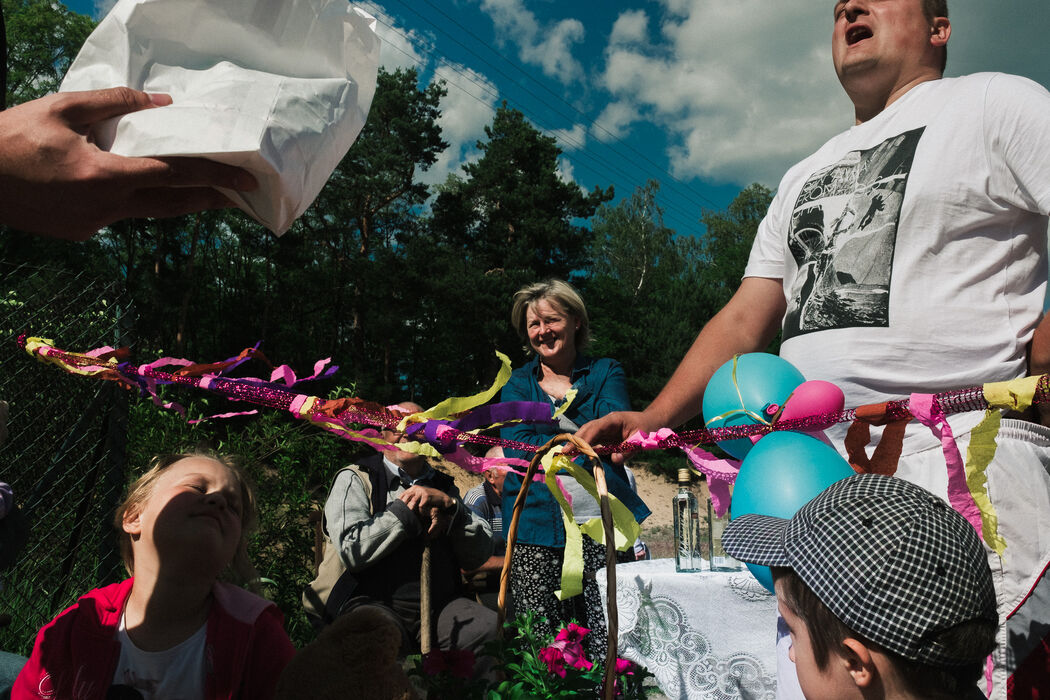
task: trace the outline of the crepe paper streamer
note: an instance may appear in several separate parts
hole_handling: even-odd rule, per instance
[[[958,512],[973,526],[978,535],[984,539],[982,528],[982,514],[967,484],[966,470],[952,431],[944,413],[937,404],[934,395],[912,393],[909,402],[910,411],[920,423],[930,428],[934,436],[940,440],[946,463],[948,479],[947,492],[949,503]]]
[[[117,362],[111,359],[100,362],[101,358],[86,354],[76,355],[89,361],[78,365],[68,365],[51,353],[53,341],[45,338],[30,337],[25,339],[24,344],[25,350],[41,362],[54,364],[71,373],[83,376],[92,376],[106,373],[111,378],[117,378]]]
[[[422,430],[427,441],[435,445],[440,452],[445,453],[453,451],[462,433],[471,433],[478,430],[489,430],[509,422],[540,423],[552,425],[557,423],[551,415],[549,403],[531,402],[522,401],[479,406],[461,419],[451,420],[432,418],[423,423],[411,423],[405,430],[406,435],[415,436]],[[405,418],[406,421],[414,421],[417,414]],[[571,393],[575,395],[575,389]]]
[[[713,508],[718,516],[722,518],[728,510],[731,499],[729,487],[735,480],[740,468],[740,460],[719,458],[696,445],[679,444],[679,437],[670,428],[662,428],[657,431],[649,433],[641,431],[631,436],[627,443],[640,449],[661,449],[673,444],[684,452],[696,472],[706,477]]]
[[[1039,375],[1001,382],[988,383],[983,386],[983,395],[990,408],[998,408],[1022,412],[1028,408],[1034,403],[1036,391],[1044,375]]]
[[[731,498],[730,484],[734,483],[740,468],[741,461],[719,458],[697,446],[683,450],[694,468],[707,476],[708,489],[712,507],[717,517],[724,517],[730,508]]]
[[[317,409],[326,415],[341,434],[351,422],[393,429],[403,418],[383,406],[359,399],[326,400],[301,394],[280,383],[254,378],[234,378],[221,376],[249,359],[258,359],[272,366],[256,345],[221,363],[197,364],[178,358],[165,358],[143,365],[134,365],[127,361],[113,362],[125,351],[100,348],[90,354],[66,352],[53,347],[50,340],[21,336],[17,341],[39,360],[55,364],[70,373],[116,381],[127,388],[136,387],[162,405],[178,406],[161,402],[155,393],[158,386],[173,384],[205,389],[229,399],[300,414],[296,408],[309,398],[317,400]],[[789,420],[781,418],[773,424],[749,424],[676,433],[669,431],[654,444],[646,444],[644,449],[691,449],[694,445],[746,438],[757,438],[776,430],[811,432],[835,423],[853,421],[859,409],[846,409],[836,414],[832,412]],[[937,403],[946,414],[987,409],[989,405],[981,386],[936,393]],[[482,430],[499,426],[473,427],[458,433],[457,440],[485,445],[496,445],[525,452],[537,452],[537,445],[476,434]],[[442,405],[463,400],[450,399],[424,413],[451,420],[448,427],[458,431],[456,422],[469,418],[467,411],[460,415]],[[1050,402],[1050,375],[1024,380],[1036,385],[1034,403]],[[885,413],[891,419],[911,420],[907,399],[885,403]],[[643,448],[641,443],[629,440],[619,444],[594,448],[598,454],[629,453]],[[485,395],[491,398],[509,375],[509,364],[504,360],[498,379]],[[180,366],[176,372],[161,371],[161,366]],[[420,416],[414,422],[425,422],[428,417]],[[489,410],[479,404],[474,410]],[[1020,399],[1011,399],[1011,403],[1021,404]],[[997,385],[990,385],[989,390],[993,393]],[[475,423],[485,422],[480,416]],[[334,368],[324,373],[327,377]]]
[[[554,592],[560,601],[582,594],[584,565],[582,542],[582,535],[586,534],[600,544],[606,543],[601,518],[595,518],[577,526],[567,495],[555,480],[559,471],[566,471],[593,497],[598,500],[597,487],[593,477],[586,468],[573,462],[565,453],[550,451],[541,458],[546,485],[560,506],[566,537],[560,588]],[[608,499],[613,521],[615,543],[617,550],[624,551],[635,542],[640,533],[640,526],[628,508],[610,493]]]
[[[967,485],[980,510],[983,539],[1002,558],[1007,545],[1005,541],[998,533],[998,521],[997,514],[988,497],[986,470],[994,457],[997,447],[996,439],[1000,428],[1001,414],[997,409],[989,409],[979,424],[972,429],[965,464]]]
[[[988,408],[983,419],[973,430],[968,448],[966,468],[967,482],[981,509],[983,530],[986,542],[1002,557],[1007,544],[998,534],[998,518],[987,494],[986,469],[993,459],[997,448],[996,440],[1001,422],[1000,409],[1022,412],[1028,409],[1035,401],[1040,386],[1046,375],[985,384],[983,388],[983,395],[988,404]]]
[[[454,397],[448,398],[431,408],[404,418],[398,427],[401,431],[411,422],[420,422],[433,418],[443,419],[458,414],[464,413],[491,400],[506,383],[509,379],[511,372],[511,362],[508,356],[498,351],[496,353],[501,362],[501,366],[495,379],[489,389],[469,397]]]
[[[556,422],[550,412],[550,403],[517,401],[482,405],[471,411],[469,415],[451,422],[451,426],[465,432],[481,429],[489,429],[506,424],[519,422],[533,424],[539,423],[552,424]]]
[[[282,364],[271,373],[270,381],[275,382],[279,379],[283,379],[286,386],[292,386],[299,382],[315,380],[329,377],[338,370],[338,366],[333,365],[322,373],[325,367],[332,362],[330,357],[317,361],[314,365],[312,375],[298,380],[292,368],[286,364]]]
[[[256,415],[260,414],[258,410],[248,410],[250,411],[232,412],[224,413],[220,414],[216,414],[198,419],[187,420],[187,423],[193,425],[199,424],[214,419],[222,419],[245,416]]]

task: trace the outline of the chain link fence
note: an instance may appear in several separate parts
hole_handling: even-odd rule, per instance
[[[130,301],[119,282],[102,282],[86,275],[0,262],[0,401],[8,402],[7,439],[0,448],[0,479],[12,485],[28,533],[13,566],[0,575],[0,649],[28,655],[38,628],[92,587],[120,580],[124,575],[111,522],[126,480],[125,446],[128,414],[128,393],[111,382],[89,381],[38,363],[20,348],[16,339],[23,333],[52,339],[58,347],[75,351],[125,344],[132,317]],[[20,539],[15,519],[0,520],[0,547],[10,550]]]

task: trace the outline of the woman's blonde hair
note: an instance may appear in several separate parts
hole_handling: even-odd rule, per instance
[[[546,299],[564,313],[573,317],[579,321],[579,328],[575,331],[574,342],[577,351],[581,350],[590,342],[589,320],[584,301],[576,289],[567,282],[556,279],[549,279],[544,281],[530,284],[523,287],[514,294],[511,315],[512,326],[521,337],[527,341],[526,314],[529,307],[535,302]]]
[[[205,450],[196,450],[184,453],[158,455],[151,460],[148,470],[132,483],[125,499],[115,512],[114,525],[117,531],[121,556],[129,574],[134,575],[134,557],[130,534],[124,531],[123,526],[125,519],[138,513],[151,496],[156,483],[165,470],[180,461],[189,458],[210,459],[223,465],[230,471],[238,485],[241,508],[241,534],[235,555],[220,578],[255,591],[258,587],[259,575],[248,557],[247,548],[248,537],[258,525],[258,510],[253,488],[236,458]]]

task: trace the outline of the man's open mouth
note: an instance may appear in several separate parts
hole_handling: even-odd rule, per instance
[[[869,27],[862,25],[857,25],[848,29],[845,36],[847,45],[853,45],[865,39],[869,38],[873,35],[872,31]]]

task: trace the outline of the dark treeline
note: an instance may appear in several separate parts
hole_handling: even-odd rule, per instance
[[[421,85],[414,70],[381,71],[369,121],[315,203],[284,237],[277,238],[239,212],[212,213],[175,220],[122,222],[82,244],[56,242],[9,231],[0,234],[3,261],[93,272],[100,277],[122,280],[135,303],[134,353],[144,361],[161,352],[201,361],[222,359],[259,340],[270,359],[304,370],[327,355],[342,367],[339,383],[365,398],[385,402],[408,397],[428,406],[450,395],[471,394],[490,384],[498,366],[497,349],[522,362],[524,346],[509,326],[510,295],[525,283],[552,276],[568,279],[581,289],[592,319],[594,341],[590,353],[618,358],[627,370],[634,402],[643,407],[661,387],[703,323],[726,301],[740,278],[755,230],[771,194],[758,184],[743,190],[727,211],[696,211],[707,232],[702,238],[679,236],[662,224],[658,183],[652,181],[614,205],[612,187],[585,192],[558,176],[558,144],[534,128],[519,111],[502,105],[478,145],[481,157],[434,189],[418,182],[446,148],[437,122],[443,84]],[[8,104],[16,104],[53,90],[92,26],[91,20],[44,0],[2,0],[7,24],[9,57]],[[29,331],[47,336],[46,327]]]

